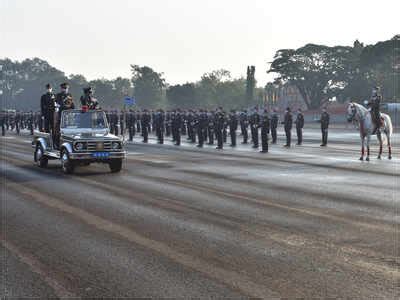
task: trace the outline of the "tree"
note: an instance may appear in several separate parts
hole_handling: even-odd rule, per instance
[[[166,85],[165,80],[162,73],[158,73],[149,67],[145,66],[141,67],[137,65],[131,65],[132,75],[133,92],[139,104],[139,105],[147,107],[155,107],[161,104],[163,100],[163,89]]]
[[[196,91],[195,84],[191,83],[185,83],[187,84],[179,85],[174,85],[169,87],[166,91],[166,96],[169,104],[174,106],[186,108],[184,107],[192,107],[194,103],[196,100]]]
[[[61,71],[53,67],[47,62],[38,58],[26,59],[21,62],[11,60],[7,58],[0,61],[1,68],[0,73],[0,90],[2,90],[1,101],[1,108],[12,108],[24,110],[37,109],[39,108],[39,99],[45,88],[45,84],[50,83],[55,86],[66,80],[65,74]]]
[[[351,75],[354,70],[354,66],[357,61],[357,56],[352,47],[346,47],[340,46],[332,47],[310,44],[296,50],[290,49],[284,49],[277,51],[268,73],[273,72],[280,75],[275,80],[283,82],[289,82],[297,87],[305,102],[308,108],[315,109],[323,105],[331,98],[335,97],[341,100],[345,100],[343,92],[351,79]]]
[[[374,45],[369,45],[364,48],[360,55],[360,68],[363,76],[366,80],[370,91],[373,86],[377,85],[382,87],[383,97],[392,101],[399,100],[400,90],[400,35],[396,35],[390,40],[379,42]]]
[[[248,66],[247,69],[246,88],[246,101],[248,105],[253,104],[254,100],[254,90],[256,86],[255,73],[255,66]]]

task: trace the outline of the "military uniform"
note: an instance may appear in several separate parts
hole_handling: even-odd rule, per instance
[[[328,141],[328,131],[330,119],[328,112],[324,111],[323,112],[321,115],[321,120],[320,118],[321,126],[322,138],[322,142],[321,146],[326,146]]]
[[[229,116],[229,130],[231,142],[231,145],[229,146],[235,147],[236,145],[236,132],[238,128],[238,119],[235,111],[233,110],[232,110]]]
[[[183,117],[180,111],[178,109],[172,116],[172,133],[175,144],[179,146],[181,143],[181,131],[182,127]]]
[[[215,149],[223,149],[223,130],[225,122],[225,116],[222,110],[218,110],[215,114],[215,130],[217,141],[217,148]]]
[[[196,116],[195,116],[193,111],[189,110],[189,111],[186,116],[183,117],[186,119],[187,129],[187,141],[188,139],[191,143],[195,143],[196,142],[195,129],[195,125],[196,119],[195,121]]]
[[[89,87],[83,89],[84,93],[84,95],[80,97],[81,105],[82,107],[85,106],[90,110],[97,109],[99,106],[97,99],[94,98],[92,94],[93,92],[91,87]]]
[[[46,93],[41,96],[41,101],[40,99],[41,107],[41,117],[43,121],[39,129],[43,130],[47,133],[49,133],[53,130],[54,122],[55,104],[56,98],[54,94],[51,90],[51,86],[49,84],[45,87],[49,89]]]
[[[169,111],[166,112],[165,120],[165,124],[166,130],[165,134],[168,138],[171,134],[171,112]]]
[[[136,130],[136,119],[135,112],[131,110],[129,110],[129,112],[127,114],[127,120],[126,120],[128,131],[129,137],[129,141],[132,141],[134,136],[135,136]]]
[[[207,112],[207,118],[208,122],[207,126],[208,142],[209,145],[213,145],[214,144],[215,128],[215,117],[214,113],[209,112],[208,114]]]
[[[274,111],[274,112],[271,119],[271,128],[272,144],[276,144],[277,142],[277,129],[279,121],[279,117],[276,111]]]
[[[382,97],[379,93],[379,89],[380,88],[376,87],[373,90],[371,99],[368,103],[368,106],[371,110],[371,114],[372,120],[374,124],[374,129],[372,133],[374,135],[381,126],[381,122],[380,105],[382,98]]]
[[[259,146],[259,134],[258,130],[260,122],[260,118],[258,113],[256,109],[254,109],[254,110],[250,117],[250,121],[251,135],[253,144],[253,148],[258,148]]]
[[[289,108],[288,108],[284,116],[284,121],[283,121],[286,138],[286,145],[283,146],[287,147],[290,147],[291,145],[291,132],[293,120],[292,115]]]
[[[20,134],[21,122],[22,117],[21,112],[17,111],[15,115],[15,120],[14,118],[15,124],[16,133],[19,135]]]
[[[6,113],[5,111],[1,111],[0,114],[0,122],[2,134],[2,136],[5,136],[6,130]]]
[[[303,135],[302,130],[303,132],[304,122],[304,116],[301,111],[299,111],[296,117],[295,123],[296,123],[297,140],[298,139],[297,145],[302,145]]]
[[[264,110],[264,112],[260,119],[261,135],[261,139],[262,149],[260,152],[264,153],[268,152],[268,136],[270,129],[270,119],[267,110]]]
[[[240,120],[241,133],[243,137],[242,145],[243,144],[247,144],[248,142],[248,118],[247,111],[242,111],[240,114],[239,120]]]
[[[164,142],[165,121],[165,119],[164,111],[160,110],[154,115],[155,119],[155,123],[154,121],[155,126],[156,134],[158,141],[159,144],[163,144]]]
[[[148,143],[149,125],[150,127],[151,120],[151,116],[147,110],[145,110],[142,115],[141,118],[141,125],[142,129],[143,143]]]

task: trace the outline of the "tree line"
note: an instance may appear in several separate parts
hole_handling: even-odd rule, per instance
[[[131,65],[132,78],[124,78],[87,80],[83,75],[77,74],[67,75],[40,58],[26,59],[22,61],[13,61],[8,58],[0,59],[0,108],[31,109],[35,110],[39,108],[39,100],[46,83],[50,83],[57,89],[59,84],[63,82],[70,83],[72,94],[77,98],[81,95],[83,87],[92,86],[103,107],[112,108],[121,108],[125,96],[134,96],[139,106],[143,108],[161,107],[166,108],[176,107],[189,108],[193,107],[206,108],[221,106],[228,108],[239,108],[257,105],[262,105],[271,87],[278,89],[285,84],[295,85],[309,109],[319,108],[332,99],[342,102],[349,100],[360,101],[368,98],[372,87],[376,85],[381,86],[384,99],[392,101],[399,101],[400,63],[400,35],[396,35],[392,39],[367,46],[356,40],[352,46],[338,46],[330,47],[322,45],[309,44],[297,49],[279,49],[271,62],[266,65],[267,72],[274,74],[275,80],[266,84],[264,88],[257,87],[255,66],[247,67],[246,77],[233,78],[228,70],[215,70],[204,74],[198,81],[174,85],[168,84],[162,73],[154,70],[148,66]]]

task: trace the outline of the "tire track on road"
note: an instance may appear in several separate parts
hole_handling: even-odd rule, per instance
[[[53,289],[54,293],[61,299],[68,298],[78,298],[76,295],[64,287],[59,281],[55,279],[50,276],[50,272],[47,267],[42,264],[30,254],[22,252],[19,248],[10,241],[6,239],[7,238],[0,234],[0,241],[1,245],[7,249],[16,256],[19,260],[30,268],[34,273],[38,274],[43,281],[49,286]]]
[[[55,197],[50,198],[33,189],[8,182],[7,187],[13,189],[14,192],[19,193],[32,200],[47,206],[58,210],[73,216],[85,223],[96,228],[112,234],[117,235],[129,241],[147,248],[164,256],[180,264],[204,274],[235,289],[236,289],[251,297],[274,298],[279,297],[278,293],[272,291],[266,287],[255,283],[244,274],[242,274],[220,268],[196,257],[181,253],[162,243],[143,236],[128,228],[114,223],[83,210],[64,203],[63,201],[59,200]]]

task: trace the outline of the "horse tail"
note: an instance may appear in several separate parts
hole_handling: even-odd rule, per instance
[[[389,132],[388,133],[389,139],[392,136],[393,132],[393,127],[390,116],[386,114],[382,114],[383,117],[385,122],[385,131]],[[386,135],[383,135],[383,139],[382,140],[385,145],[387,145],[387,139]]]

